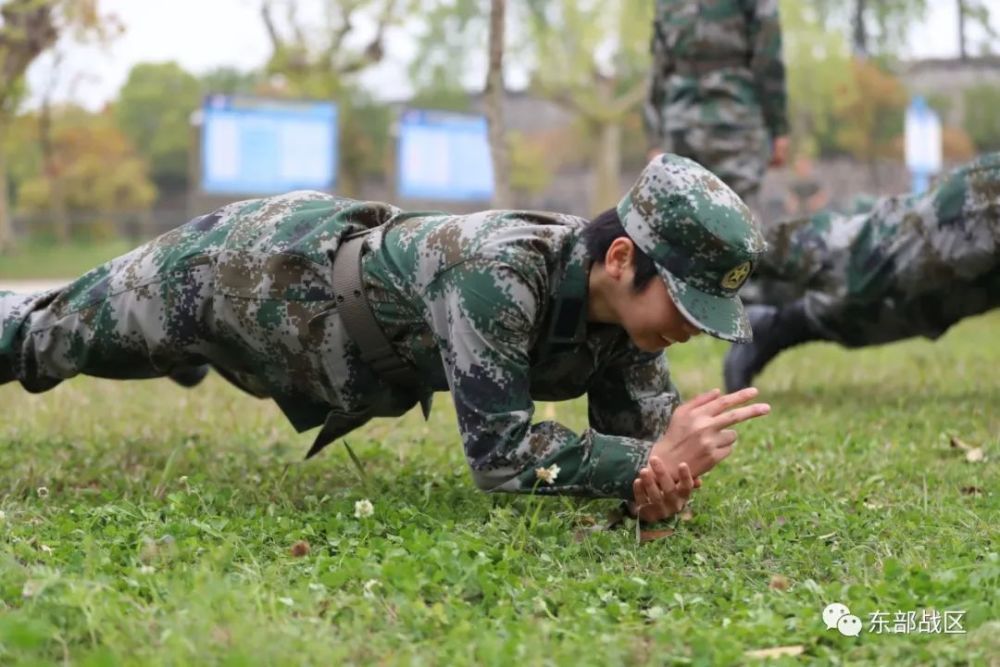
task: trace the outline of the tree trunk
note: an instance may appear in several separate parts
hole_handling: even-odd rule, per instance
[[[484,98],[485,108],[488,124],[489,141],[493,168],[494,188],[494,198],[493,205],[497,208],[509,208],[511,203],[509,155],[507,147],[503,108],[504,94],[503,69],[504,35],[506,0],[491,0],[488,47],[489,53],[488,68]]]
[[[853,19],[853,47],[856,56],[863,58],[867,57],[868,53],[867,40],[867,32],[865,18],[867,0],[855,0],[855,11]]]
[[[0,149],[0,253],[1,253],[13,247],[13,227],[10,212],[8,190],[6,156],[4,151]],[[0,138],[2,138],[4,133],[3,128],[0,128]]]
[[[957,0],[958,16],[958,35],[960,59],[964,61],[968,59],[966,37],[966,5],[965,0]]]
[[[50,99],[47,95],[43,102],[39,116],[39,135],[43,166],[43,170],[49,185],[49,212],[51,217],[50,221],[56,242],[62,244],[67,243],[70,239],[70,225],[61,176],[57,163],[52,136],[52,115]]]
[[[593,216],[616,204],[621,195],[620,187],[621,139],[621,124],[616,121],[602,121],[596,128],[598,135],[594,165],[595,187],[590,205]]]

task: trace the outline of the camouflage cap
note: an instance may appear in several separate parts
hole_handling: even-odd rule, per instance
[[[746,204],[716,176],[694,161],[673,154],[663,154],[653,159],[646,167],[635,184],[618,205],[617,210],[625,230],[635,244],[653,259],[679,310],[693,323],[709,334],[728,341],[745,342],[752,340],[752,332],[738,294],[766,245]]]

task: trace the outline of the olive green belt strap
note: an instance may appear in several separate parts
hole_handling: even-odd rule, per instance
[[[359,347],[362,360],[371,367],[388,383],[408,388],[418,388],[422,383],[415,369],[397,354],[377,321],[364,289],[361,274],[361,260],[365,238],[370,230],[345,238],[333,257],[333,289],[337,310],[351,340]]]

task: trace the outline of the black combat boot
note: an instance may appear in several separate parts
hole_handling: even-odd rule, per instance
[[[753,342],[744,344],[734,344],[726,355],[724,363],[724,380],[727,391],[731,392],[750,386],[753,380],[775,356],[784,350],[805,342],[828,339],[825,335],[813,327],[806,316],[803,301],[799,299],[783,306],[757,305],[746,306],[746,310],[753,332]]]
[[[181,367],[173,369],[168,375],[169,378],[181,386],[187,388],[193,388],[202,382],[209,372],[209,365],[205,364],[206,365]]]

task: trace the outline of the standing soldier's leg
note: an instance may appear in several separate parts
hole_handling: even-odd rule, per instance
[[[767,131],[763,127],[745,126],[703,126],[694,127],[687,131],[671,133],[670,140],[677,153],[695,160],[714,173],[737,193],[747,204],[766,233],[767,227],[761,216],[760,191],[770,157],[770,149]],[[765,302],[769,299],[784,299],[790,296],[788,290],[773,291],[779,288],[773,284],[771,293],[764,294],[761,286],[752,278],[743,288],[741,295],[745,301],[752,303]]]
[[[992,154],[953,171],[925,195],[884,198],[867,214],[840,219],[824,214],[775,226],[768,233],[770,249],[759,267],[763,278],[791,280],[806,290],[804,298],[783,304],[748,308],[755,339],[751,344],[733,347],[725,360],[725,381],[729,390],[745,386],[783,349],[812,340],[830,340],[851,348],[884,343],[919,335],[935,339],[957,321],[1000,306],[1000,154]]]
[[[673,152],[695,160],[714,173],[739,195],[756,214],[758,210],[758,196],[770,157],[766,130],[761,127],[715,126],[702,126],[683,131],[672,132],[670,139]]]

